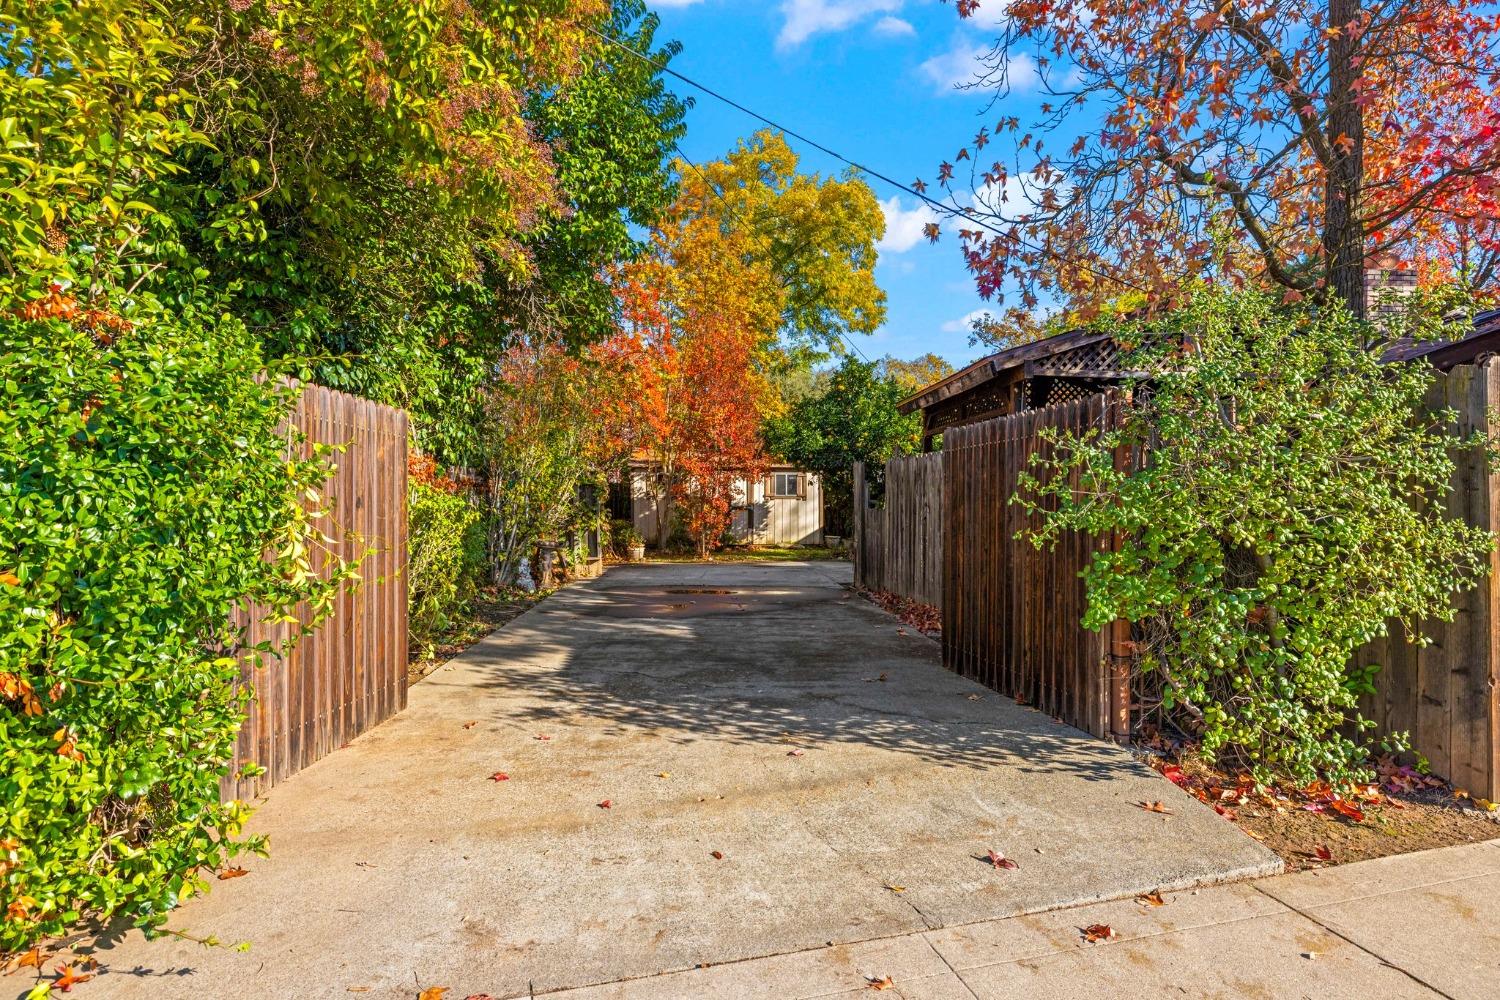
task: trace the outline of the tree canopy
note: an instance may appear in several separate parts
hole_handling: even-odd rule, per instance
[[[1019,307],[1029,310],[1048,294],[1085,308],[1134,289],[1161,298],[1202,272],[1276,286],[1287,300],[1336,294],[1359,312],[1363,308],[1365,256],[1378,250],[1419,267],[1431,278],[1457,278],[1483,291],[1494,288],[1500,237],[1494,222],[1500,131],[1494,127],[1500,16],[1479,0],[1197,0],[1019,0],[1004,7],[1001,34],[976,85],[1003,97],[1013,91],[1012,65],[1034,66],[1048,99],[1034,122],[1004,115],[938,168],[939,181],[952,190],[960,163],[969,162],[972,198],[954,196],[964,215],[955,222],[969,266],[985,296],[1017,291]],[[979,0],[955,0],[960,16],[971,17],[984,6]]]

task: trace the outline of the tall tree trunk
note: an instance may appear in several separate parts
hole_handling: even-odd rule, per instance
[[[1329,287],[1358,317],[1366,316],[1365,265],[1365,237],[1362,204],[1364,131],[1363,110],[1355,101],[1356,93],[1352,85],[1362,72],[1355,61],[1360,45],[1345,28],[1361,16],[1361,0],[1328,0],[1328,27],[1338,32],[1328,39],[1329,82],[1327,132],[1332,158],[1326,181],[1323,238]]]

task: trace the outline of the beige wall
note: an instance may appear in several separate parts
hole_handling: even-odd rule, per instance
[[[731,531],[738,541],[756,544],[823,544],[823,508],[820,479],[814,474],[804,472],[805,482],[804,496],[800,498],[769,497],[770,476],[748,483],[742,478],[734,486],[736,509]],[[648,543],[655,543],[657,512],[653,497],[647,491],[647,471],[633,468],[631,475],[633,523]],[[788,472],[797,470],[782,468],[774,471]]]

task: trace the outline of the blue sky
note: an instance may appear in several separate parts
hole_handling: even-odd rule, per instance
[[[664,20],[660,37],[680,39],[685,49],[671,64],[674,69],[860,162],[907,183],[919,176],[931,182],[938,162],[952,157],[981,127],[1001,115],[984,92],[957,92],[955,82],[969,80],[995,37],[994,16],[961,22],[952,5],[933,0],[648,0]],[[960,366],[983,352],[969,347],[965,318],[986,308],[962,262],[955,236],[948,233],[934,246],[921,237],[922,225],[935,217],[911,197],[870,179],[886,213],[888,227],[876,276],[889,297],[887,324],[872,336],[855,338],[865,355],[911,358],[931,351]],[[682,150],[696,162],[717,158],[760,125],[752,119],[678,81],[669,81],[678,94],[695,97]],[[840,173],[841,163],[793,141],[806,171]],[[1028,118],[1038,99],[1024,90],[1006,102],[1006,113]]]

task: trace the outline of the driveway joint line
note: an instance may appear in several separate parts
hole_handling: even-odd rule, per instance
[[[1287,907],[1290,911],[1317,925],[1352,946],[1357,950],[1369,955],[1382,965],[1398,972],[1415,983],[1448,1000],[1460,1000],[1423,979],[1403,966],[1392,961],[1320,919],[1310,910],[1305,910],[1279,899],[1258,885],[1252,885],[1255,890]]]

